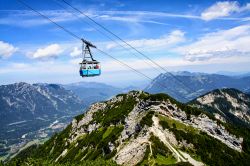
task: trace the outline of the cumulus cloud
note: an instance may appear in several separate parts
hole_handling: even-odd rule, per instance
[[[78,47],[74,47],[71,53],[70,54],[71,57],[76,57],[81,55],[81,51]]]
[[[0,41],[0,58],[6,58],[10,57],[13,53],[17,51],[17,48],[10,44],[2,41]]]
[[[250,25],[244,25],[236,27],[226,30],[222,30],[215,32],[206,34],[193,43],[179,47],[176,50],[182,54],[183,54],[185,59],[191,61],[201,61],[215,58],[219,58],[235,56],[239,57],[248,56],[250,55],[250,49],[249,45],[250,37]]]
[[[37,49],[35,52],[30,54],[30,57],[36,59],[45,59],[43,58],[47,59],[46,58],[56,57],[63,52],[63,49],[59,46],[61,45],[56,44],[52,44],[46,47]]]
[[[134,47],[144,49],[152,49],[167,48],[175,45],[176,44],[186,41],[185,40],[184,32],[179,30],[175,30],[171,32],[170,33],[163,36],[159,38],[155,39],[143,39],[127,41],[128,43]],[[111,49],[116,47],[119,46],[115,43],[112,43],[107,45],[107,49]]]
[[[205,11],[201,13],[201,18],[208,21],[211,20],[222,17],[225,17],[231,15],[233,13],[238,12],[242,12],[248,10],[250,10],[250,3],[248,3],[244,6],[240,6],[238,2],[236,1],[225,1],[223,2],[217,2],[213,5],[206,9]]]

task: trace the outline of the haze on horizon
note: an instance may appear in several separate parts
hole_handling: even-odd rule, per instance
[[[222,71],[240,73],[250,72],[250,1],[193,1],[195,0],[168,2],[163,0],[151,1],[123,1],[107,0],[103,1],[95,0],[82,1],[78,0],[67,1],[74,6],[144,53],[169,71],[178,71],[183,70],[197,72],[214,73]],[[0,84],[5,84],[23,81],[31,83],[38,82],[69,83],[83,81],[90,81],[101,82],[116,85],[145,81],[145,79],[97,51],[93,50],[95,58],[101,62],[102,68],[102,76],[84,79],[79,76],[79,63],[81,59],[81,42],[73,38],[51,23],[14,0],[6,1],[0,0]],[[145,57],[143,60],[133,56],[131,52],[125,50],[115,43],[96,31],[97,25],[90,26],[82,21],[90,22],[87,18],[63,4],[67,10],[58,5],[58,1],[40,0],[36,1],[22,0],[31,6],[64,27],[95,44],[99,48],[153,78],[165,71],[156,71],[149,65],[145,64]],[[75,15],[79,16],[82,20],[78,19]]]

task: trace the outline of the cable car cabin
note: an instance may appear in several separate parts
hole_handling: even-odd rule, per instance
[[[96,61],[84,61],[80,63],[80,76],[84,77],[88,77],[99,76],[101,73],[100,63]]]

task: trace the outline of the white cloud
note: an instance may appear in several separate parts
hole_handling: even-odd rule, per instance
[[[226,30],[221,30],[213,33],[209,33],[203,36],[196,41],[190,44],[179,47],[175,49],[178,52],[184,55],[185,59],[189,60],[190,61],[201,61],[220,57],[221,58],[230,57],[235,56],[239,58],[246,56],[250,56],[250,49],[249,45],[250,37],[250,25],[244,25],[236,27]]]
[[[81,51],[78,47],[74,47],[71,53],[70,54],[71,57],[76,57],[81,55]]]
[[[240,12],[250,10],[250,2],[244,6],[240,6],[237,2],[232,1],[228,2],[225,2],[218,2],[209,8],[204,11],[201,15],[197,15],[178,13],[157,12],[153,11],[120,11],[118,10],[114,11],[110,10],[110,11],[89,10],[84,13],[92,18],[99,19],[103,21],[110,21],[138,23],[149,23],[154,24],[172,26],[176,26],[163,21],[158,19],[165,18],[172,18],[195,19],[200,19],[209,20],[217,18],[222,19],[226,18],[219,18],[220,17],[227,16],[234,12]],[[35,13],[31,11],[27,10],[1,10],[0,13],[4,15],[0,20],[0,24],[9,25],[21,26],[22,27],[39,26],[51,23],[51,22],[45,19],[40,17]],[[73,13],[63,10],[43,10],[38,12],[40,12],[47,16],[51,19],[56,22],[70,22],[75,21],[79,18],[85,19],[86,18],[82,15],[78,13],[71,14]],[[233,20],[240,20],[247,21],[249,18],[227,18]],[[22,22],[15,20],[22,19]],[[78,18],[75,16],[77,14]]]
[[[169,26],[170,24],[163,22],[153,20],[155,19],[150,19],[144,16],[139,16],[135,15],[131,16],[125,15],[127,16],[121,16],[105,15],[102,15],[98,16],[99,19],[107,21],[107,20],[110,21],[128,22],[137,23],[147,23],[156,24],[163,25],[167,25]]]
[[[225,17],[231,15],[233,13],[238,12],[242,12],[248,10],[250,10],[250,3],[248,3],[244,6],[240,6],[238,2],[236,1],[225,1],[223,2],[217,2],[208,8],[203,12],[201,14],[201,18],[208,21],[211,20],[216,19],[221,17]]]
[[[1,58],[6,58],[10,57],[13,53],[17,51],[17,48],[10,44],[2,41],[0,41],[0,58],[3,57]]]
[[[167,23],[159,20],[159,18],[173,18],[196,19],[200,19],[200,16],[191,15],[185,14],[181,14],[161,12],[143,11],[104,11],[92,10],[88,10],[85,14],[92,18],[99,19],[105,21],[131,22],[134,23],[147,23],[165,25],[171,25]],[[40,17],[35,13],[31,11],[27,10],[1,10],[0,12],[6,16],[0,19],[0,24],[20,26],[23,27],[38,26],[50,23],[50,21]],[[44,10],[40,12],[56,22],[65,22],[74,21],[78,19],[75,15],[76,15],[80,18],[85,18],[84,16],[78,13],[73,14],[64,10]],[[22,22],[15,21],[21,18]]]
[[[159,38],[155,39],[143,39],[127,41],[129,44],[136,48],[144,49],[145,50],[149,50],[163,48],[168,48],[174,46],[179,43],[184,42],[185,40],[184,32],[179,30],[175,30],[171,32],[170,33],[163,36]],[[109,49],[110,49],[114,48],[118,46],[116,43],[109,43],[106,48]]]
[[[182,14],[170,13],[164,12],[146,11],[120,11],[114,10],[116,11],[109,10],[111,11],[100,11],[99,13],[100,17],[102,14],[108,16],[137,16],[137,18],[145,19],[146,18],[156,18],[163,17],[168,18],[166,17],[175,18],[179,18],[196,19],[200,19],[200,16],[191,15],[187,14]],[[132,17],[128,17],[130,18]]]
[[[52,44],[46,47],[37,49],[34,53],[30,54],[30,57],[36,59],[44,59],[54,57],[56,57],[63,52],[63,49],[59,46],[61,45],[56,44]]]

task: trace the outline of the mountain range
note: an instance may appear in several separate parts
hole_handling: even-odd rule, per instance
[[[11,151],[14,152],[20,147],[30,141],[38,138],[42,138],[46,137],[50,135],[59,129],[62,129],[73,119],[71,118],[82,112],[84,107],[86,107],[84,102],[78,97],[70,91],[64,89],[62,86],[54,84],[30,84],[22,82],[18,83],[0,86],[0,103],[1,107],[0,112],[0,131],[0,155],[2,156],[6,154]]]
[[[4,85],[0,86],[0,99],[1,109],[0,111],[1,123],[11,123],[24,120],[33,119],[39,117],[47,116],[51,116],[55,114],[65,114],[70,113],[76,110],[82,109],[84,104],[76,95],[71,92],[66,90],[62,87],[56,84],[33,84],[33,85],[26,83],[20,82],[22,83],[17,83],[8,85]]]
[[[114,96],[120,93],[124,93],[128,92],[132,90],[137,90],[144,89],[136,86],[118,87],[113,86],[102,83],[94,82],[77,82],[79,83],[74,83],[63,85],[62,86],[66,89],[71,91],[84,101],[85,104],[88,105],[99,101],[103,101],[109,99]]]
[[[63,85],[64,88],[71,91],[75,94],[80,98],[88,105],[95,102],[105,100],[109,98],[118,94],[119,93],[123,92],[123,90],[122,88],[118,88],[113,86],[102,83],[92,82],[77,82],[79,83],[75,83]]]
[[[235,88],[247,93],[250,93],[250,76],[246,75],[238,76],[229,76],[216,74],[198,73],[193,73],[185,71],[183,72],[174,72],[170,74],[169,73],[161,74],[154,79],[144,90],[150,93],[164,93],[168,94],[173,97],[179,101],[183,102],[187,102],[192,100],[199,96],[204,94],[215,89],[228,88]]]
[[[70,124],[61,132],[55,135],[42,145],[34,145],[20,152],[17,156],[7,163],[7,165],[20,164],[26,164],[65,165],[102,165],[191,165],[199,166],[204,165],[248,165],[250,161],[250,128],[235,121],[227,120],[227,112],[238,118],[241,122],[249,123],[249,119],[241,116],[249,114],[249,103],[248,96],[238,90],[232,89],[224,89],[222,90],[215,90],[200,97],[187,104],[180,103],[166,94],[151,94],[141,91],[132,91],[126,94],[121,94],[116,96],[109,100],[92,104],[84,114],[76,116]],[[225,104],[233,106],[227,109],[222,109]],[[211,109],[205,109],[208,105]],[[239,107],[234,104],[240,105]]]

